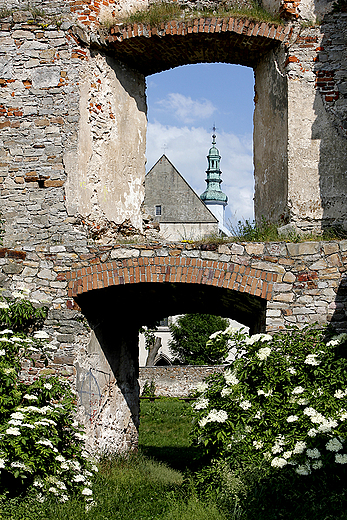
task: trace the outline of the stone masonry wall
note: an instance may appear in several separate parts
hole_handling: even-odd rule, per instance
[[[9,296],[16,290],[29,289],[31,298],[49,304],[50,310],[44,329],[49,333],[53,359],[47,368],[38,363],[33,367],[26,367],[25,377],[32,379],[41,374],[59,374],[68,378],[77,390],[79,397],[79,418],[87,425],[90,450],[124,449],[136,443],[136,429],[138,422],[138,412],[136,406],[136,386],[128,387],[126,372],[136,370],[136,356],[122,375],[118,368],[128,364],[127,357],[137,347],[137,328],[131,324],[141,322],[141,308],[131,307],[131,320],[124,327],[114,319],[124,310],[123,302],[116,297],[112,298],[111,316],[103,326],[109,327],[109,332],[99,333],[97,325],[93,325],[96,334],[92,334],[72,296],[72,288],[78,276],[94,277],[91,271],[95,270],[96,294],[102,295],[99,290],[107,286],[111,278],[104,269],[111,269],[114,288],[142,284],[146,292],[146,282],[164,282],[170,267],[170,282],[187,284],[195,279],[197,283],[220,287],[231,286],[236,293],[251,292],[254,278],[267,284],[266,331],[275,331],[291,324],[302,325],[317,322],[322,324],[332,321],[339,331],[347,330],[346,276],[347,254],[347,241],[334,242],[276,243],[263,244],[247,243],[216,246],[195,246],[191,244],[98,246],[48,245],[25,246],[20,250],[0,248],[0,280],[4,296]],[[67,279],[72,272],[72,285]],[[264,282],[268,278],[275,282]]]
[[[153,367],[140,367],[139,372],[139,377],[140,391],[141,393],[146,382],[154,381],[156,387],[155,396],[172,397],[189,397],[190,393],[195,390],[198,383],[203,382],[205,378],[214,373],[220,372],[224,370],[224,366],[175,366]]]
[[[40,243],[86,245],[88,237],[97,235],[101,231],[114,237],[119,231],[132,232],[142,227],[141,203],[143,199],[143,184],[145,160],[146,107],[143,76],[99,52],[92,52],[82,46],[72,30],[79,31],[68,20],[60,24],[54,17],[35,23],[30,12],[22,12],[18,22],[15,13],[0,20],[0,167],[1,213],[5,223],[5,245],[12,247],[34,245]]]

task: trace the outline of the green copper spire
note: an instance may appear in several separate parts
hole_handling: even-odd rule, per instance
[[[228,198],[222,191],[220,186],[222,182],[221,177],[220,163],[221,157],[219,154],[219,150],[215,147],[216,142],[215,127],[212,128],[214,132],[212,136],[212,146],[209,151],[207,158],[208,162],[208,168],[206,171],[207,177],[206,179],[207,187],[200,197],[205,203],[211,203],[215,202],[226,205]]]

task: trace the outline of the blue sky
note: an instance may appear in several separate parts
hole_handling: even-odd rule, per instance
[[[221,165],[223,183],[222,188],[229,198],[226,216],[234,225],[240,219],[253,219],[253,165],[252,150],[254,79],[252,69],[236,65],[222,64],[200,64],[181,67],[147,77],[148,126],[147,139],[147,172],[165,151],[166,155],[199,195],[205,190],[205,171],[207,167],[206,156],[211,145],[212,126],[216,123],[217,145],[222,156]]]

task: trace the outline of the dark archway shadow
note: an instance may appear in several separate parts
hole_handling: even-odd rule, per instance
[[[152,323],[171,315],[190,313],[198,313],[211,314],[232,318],[250,327],[251,333],[265,331],[266,301],[259,297],[227,289],[199,284],[171,283],[139,283],[135,284],[113,286],[84,293],[77,297],[76,300],[94,333],[110,368],[116,385],[121,392],[131,413],[133,421],[137,428],[139,423],[139,390],[138,377],[139,373],[138,350],[138,332],[140,327],[147,323]]]

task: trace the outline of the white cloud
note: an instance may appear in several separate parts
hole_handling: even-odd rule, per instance
[[[169,93],[163,100],[156,101],[155,105],[161,110],[169,113],[178,120],[185,124],[191,123],[197,120],[205,119],[211,117],[216,110],[216,108],[211,101],[207,99],[193,100],[190,96],[188,97],[178,93]]]
[[[205,181],[207,165],[206,157],[211,144],[211,134],[203,127],[190,127],[166,126],[154,121],[154,123],[148,123],[147,142],[147,171],[154,165],[164,152],[164,146],[166,147],[165,154],[191,186],[200,195],[205,189],[206,185]],[[221,132],[217,137],[217,146],[222,157],[221,166],[223,183],[222,188],[227,195],[229,200],[226,212],[226,220],[232,220],[234,227],[239,219],[253,219],[253,175],[252,142],[251,136],[239,137],[231,133]]]

